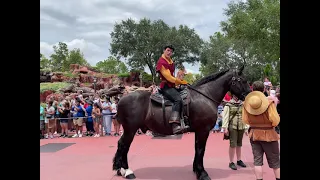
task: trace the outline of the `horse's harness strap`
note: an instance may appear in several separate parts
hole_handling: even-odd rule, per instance
[[[187,87],[197,92],[207,98],[214,102],[218,103],[219,104],[221,103],[216,100],[211,98],[198,90],[194,88],[189,84],[187,84]],[[232,85],[236,85],[235,84],[234,80],[235,81],[238,80],[236,81],[241,81],[241,78],[240,77],[236,78],[234,75],[231,80],[232,80]]]
[[[220,102],[218,102],[218,101],[211,98],[198,90],[194,88],[189,84],[188,83],[187,87],[197,92],[207,98],[214,102],[217,102],[215,103],[220,104]]]
[[[163,96],[162,98],[162,105],[163,113],[163,117],[164,123],[166,123],[166,119],[165,110],[165,101]]]

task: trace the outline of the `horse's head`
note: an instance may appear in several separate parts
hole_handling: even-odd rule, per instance
[[[243,67],[242,65],[238,71],[234,71],[233,75],[229,83],[230,87],[230,92],[241,100],[244,101],[247,94],[249,94],[251,91],[250,87],[247,81],[243,75],[244,64]]]

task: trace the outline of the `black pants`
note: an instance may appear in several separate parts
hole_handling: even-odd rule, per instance
[[[172,111],[176,111],[180,113],[181,113],[181,109],[183,104],[183,102],[181,98],[180,94],[177,90],[177,89],[173,87],[174,88],[167,87],[169,86],[165,84],[163,88],[160,90],[162,90],[162,94],[168,99],[173,102]]]
[[[93,121],[89,122],[88,123],[88,119],[86,122],[86,126],[87,132],[94,132],[93,123]]]

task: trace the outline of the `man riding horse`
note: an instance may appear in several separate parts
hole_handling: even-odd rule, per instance
[[[174,48],[170,45],[165,47],[164,46],[164,51],[162,55],[159,59],[156,66],[156,70],[159,74],[161,79],[160,88],[162,92],[163,96],[164,96],[168,99],[173,102],[172,111],[169,121],[172,127],[173,134],[177,134],[182,132],[184,128],[181,128],[180,123],[181,111],[183,107],[183,102],[179,92],[178,91],[175,87],[177,85],[184,85],[189,84],[184,80],[182,80],[174,77],[175,65],[172,59],[171,58],[172,53],[173,55]]]

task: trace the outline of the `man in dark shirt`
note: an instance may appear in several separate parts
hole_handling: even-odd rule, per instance
[[[83,127],[82,129],[83,122],[83,118],[85,115],[85,110],[83,106],[83,105],[80,104],[80,101],[76,101],[76,105],[75,110],[77,112],[76,115],[76,119],[73,120],[73,122],[76,128],[76,134],[72,137],[82,137],[82,133]],[[79,130],[79,134],[78,132]]]

